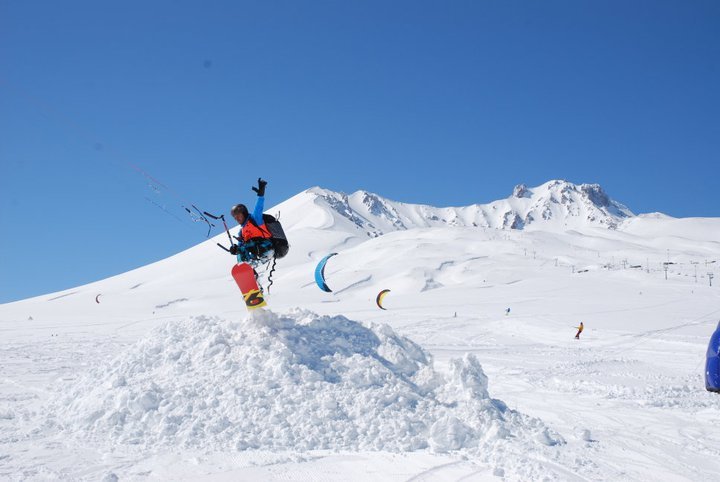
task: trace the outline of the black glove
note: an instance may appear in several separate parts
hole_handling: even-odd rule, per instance
[[[258,178],[258,187],[252,187],[252,190],[256,192],[258,196],[259,197],[260,197],[264,196],[265,192],[265,186],[267,185],[267,181],[265,181],[260,178]]]
[[[229,252],[233,255],[237,255],[238,251],[238,245],[232,244],[229,250]]]

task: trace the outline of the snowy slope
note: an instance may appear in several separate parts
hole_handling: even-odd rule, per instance
[[[314,187],[268,210],[279,214],[292,245],[290,254],[280,261],[268,299],[271,311],[249,317],[228,271],[234,260],[214,245],[228,241],[224,234],[162,261],[102,281],[0,307],[2,384],[0,388],[0,478],[15,480],[58,479],[119,480],[304,480],[473,479],[710,480],[720,469],[720,398],[704,390],[702,375],[706,344],[720,317],[720,290],[712,279],[720,258],[720,218],[677,219],[658,214],[635,216],[596,186],[553,181],[534,188],[518,186],[509,198],[484,205],[449,208],[402,204],[362,191],[349,195]],[[338,252],[325,269],[332,293],[321,292],[312,280],[315,263],[329,252]],[[381,311],[375,304],[376,294],[390,288]],[[579,320],[587,327],[579,341],[572,339]]]

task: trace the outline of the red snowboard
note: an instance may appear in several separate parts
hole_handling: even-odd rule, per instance
[[[250,311],[267,305],[263,294],[256,281],[253,269],[248,263],[240,263],[233,266],[231,273],[242,293],[246,306]]]

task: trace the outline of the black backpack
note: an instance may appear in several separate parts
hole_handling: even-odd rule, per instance
[[[274,216],[267,214],[263,214],[263,220],[267,229],[271,235],[270,240],[273,246],[274,253],[276,258],[282,258],[289,252],[289,244],[281,224]]]

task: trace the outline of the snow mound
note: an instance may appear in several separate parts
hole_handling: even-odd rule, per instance
[[[255,313],[239,323],[216,318],[197,317],[159,327],[112,361],[100,365],[63,392],[51,404],[49,413],[66,433],[111,443],[133,444],[146,447],[179,445],[207,449],[232,449],[309,450],[320,449],[408,451],[427,448],[439,452],[462,449],[487,450],[512,439],[525,445],[522,450],[564,444],[564,440],[540,421],[507,408],[503,402],[489,398],[487,378],[475,355],[452,360],[448,376],[435,372],[430,354],[386,325],[364,325],[341,316],[329,317],[298,310],[285,315],[268,312]]]

